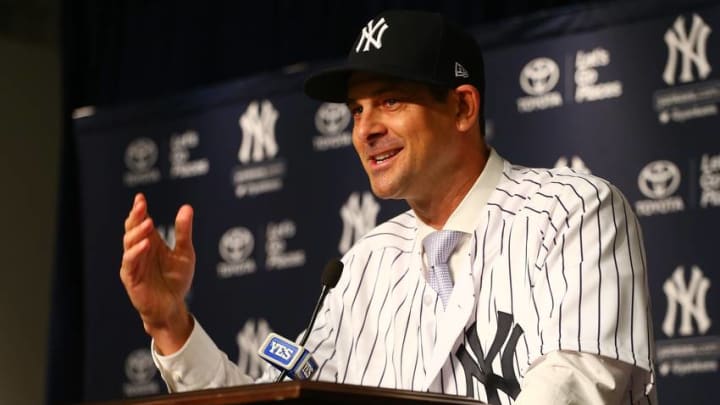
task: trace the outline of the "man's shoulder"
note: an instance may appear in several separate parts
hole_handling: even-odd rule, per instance
[[[503,173],[503,180],[498,187],[501,191],[505,186],[528,199],[543,198],[548,195],[555,196],[575,196],[581,198],[597,196],[604,197],[610,192],[618,192],[617,188],[604,178],[588,173],[577,171],[567,167],[551,168],[534,168],[508,164]]]
[[[560,210],[568,214],[572,211],[582,212],[600,205],[611,198],[624,199],[622,193],[606,179],[587,173],[583,173],[566,167],[556,168],[536,168],[507,164],[504,169],[502,178],[488,204],[495,204],[503,208],[507,212],[514,214],[524,211],[529,214],[533,212],[537,213],[553,209]]]
[[[394,248],[400,250],[408,250],[412,248],[417,230],[417,220],[415,215],[412,210],[408,210],[378,225],[358,240],[347,254],[357,254],[361,252],[368,252],[380,248]]]

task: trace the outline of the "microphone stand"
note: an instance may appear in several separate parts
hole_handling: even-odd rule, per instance
[[[334,288],[339,279],[343,269],[343,263],[337,259],[333,259],[327,263],[324,269],[322,277],[323,285],[320,296],[317,302],[309,323],[299,345],[303,348],[306,343],[320,309],[324,300],[330,289]],[[288,370],[284,369],[275,381],[276,383],[281,381],[288,375]]]

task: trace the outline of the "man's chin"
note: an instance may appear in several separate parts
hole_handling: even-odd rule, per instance
[[[390,187],[387,185],[378,185],[371,183],[371,189],[373,193],[377,198],[385,200],[392,199],[400,200],[404,198],[402,194],[397,187]]]

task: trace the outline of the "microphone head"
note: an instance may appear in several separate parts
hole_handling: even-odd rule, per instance
[[[341,276],[344,265],[341,261],[336,258],[330,260],[326,265],[323,271],[321,280],[323,285],[330,289],[336,286]]]

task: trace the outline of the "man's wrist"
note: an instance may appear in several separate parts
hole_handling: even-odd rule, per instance
[[[155,348],[160,355],[169,355],[174,353],[182,348],[192,332],[194,324],[193,318],[183,305],[182,309],[172,316],[165,322],[161,324],[152,324],[144,321],[144,326],[146,333],[152,337],[155,344]]]

